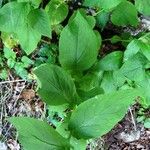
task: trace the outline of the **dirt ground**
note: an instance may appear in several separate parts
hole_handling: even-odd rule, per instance
[[[12,77],[9,82],[1,82],[0,85],[1,99],[0,106],[1,104],[0,119],[0,150],[21,150],[21,147],[19,143],[18,143],[16,130],[7,122],[7,118],[11,116],[25,116],[43,119],[46,118],[46,108],[45,106],[38,96],[35,91],[35,82],[29,83],[25,81],[15,80]],[[87,147],[87,150],[149,150],[150,148],[150,130],[143,127],[143,125],[138,123],[137,122],[135,118],[138,110],[141,107],[137,104],[130,108],[124,119],[120,122],[107,134],[101,138],[99,139],[92,140]]]

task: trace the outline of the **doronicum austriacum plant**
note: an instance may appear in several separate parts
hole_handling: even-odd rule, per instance
[[[15,68],[18,63],[17,58],[12,49],[15,45],[20,45],[22,52],[28,56],[32,54],[43,36],[52,40],[54,32],[57,36],[56,44],[58,48],[56,61],[52,63],[47,62],[36,67],[33,72],[36,77],[38,85],[38,93],[41,98],[47,105],[59,108],[64,108],[65,116],[61,124],[54,129],[46,121],[25,117],[12,117],[8,119],[16,128],[19,133],[18,139],[24,150],[34,150],[38,149],[43,150],[86,150],[86,145],[88,140],[103,136],[111,130],[125,115],[130,105],[132,105],[137,101],[145,108],[149,108],[150,104],[150,33],[145,31],[136,36],[126,35],[127,34],[114,35],[108,39],[105,39],[105,36],[100,34],[106,29],[108,23],[110,23],[119,29],[120,27],[131,26],[135,29],[139,24],[138,14],[142,14],[145,16],[150,16],[150,1],[148,0],[96,0],[84,0],[76,10],[68,9],[72,1],[58,0],[52,0],[42,6],[42,0],[19,0],[5,3],[0,9],[0,24],[1,38],[4,44],[4,51],[1,53],[7,61],[8,68]],[[124,51],[118,49],[102,57],[100,53],[103,43],[108,41],[112,44],[119,43],[124,47]],[[20,65],[25,64],[24,68],[35,63],[27,57],[25,55],[19,62]],[[2,61],[0,60],[2,66]]]

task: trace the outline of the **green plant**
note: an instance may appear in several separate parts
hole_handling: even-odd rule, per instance
[[[146,128],[150,128],[150,119],[149,108],[140,108],[140,110],[138,112],[137,122],[143,123],[144,127]]]
[[[6,3],[0,10],[0,21],[4,23],[0,25],[1,32],[12,34],[13,41],[9,42],[14,45],[19,43],[27,55],[33,52],[41,38],[41,35],[52,38],[51,31],[55,32],[59,38],[59,43],[54,43],[49,39],[51,44],[53,43],[55,48],[50,50],[50,48],[41,51],[47,51],[42,55],[46,58],[50,58],[53,54],[57,54],[53,61],[48,62],[47,59],[42,62],[38,63],[34,73],[36,75],[39,86],[38,92],[43,101],[48,105],[52,105],[54,110],[63,112],[62,122],[57,123],[50,121],[56,126],[56,130],[43,121],[24,117],[13,117],[8,120],[15,126],[19,132],[19,139],[24,149],[28,150],[43,149],[54,149],[58,150],[63,149],[85,149],[87,140],[101,136],[110,131],[124,116],[127,111],[129,106],[135,103],[136,97],[140,96],[139,102],[149,108],[150,104],[150,97],[149,93],[150,85],[150,74],[149,70],[150,66],[150,33],[144,33],[135,37],[122,35],[114,35],[110,38],[101,37],[100,33],[96,30],[95,26],[98,26],[102,32],[110,21],[117,26],[126,26],[130,25],[134,27],[138,26],[138,11],[142,13],[147,14],[147,10],[140,9],[138,3],[141,1],[136,1],[136,5],[126,0],[85,0],[82,6],[92,7],[93,11],[93,15],[88,15],[85,7],[74,11],[65,27],[61,23],[67,17],[68,11],[68,7],[67,2],[55,0],[50,1],[45,10],[41,8],[39,9],[41,1],[21,1]],[[118,49],[102,57],[99,56],[102,43],[109,41],[112,43],[121,43],[125,50],[123,51]],[[8,60],[11,59],[11,63],[6,63],[11,67],[15,65],[16,55],[11,49],[5,48],[4,51],[5,56]],[[31,63],[27,57],[22,57],[21,62],[26,66]],[[14,15],[8,15],[7,11]],[[145,2],[140,4],[144,6]],[[43,62],[46,63],[39,66]],[[54,30],[59,28],[59,30]],[[7,46],[6,41],[5,46]]]
[[[10,72],[6,70],[13,69],[14,72],[19,76],[24,79],[28,79],[29,77],[28,78],[28,73],[27,68],[28,68],[32,65],[33,65],[34,62],[26,56],[21,57],[17,58],[16,53],[13,51],[14,50],[6,47],[5,46],[3,50],[4,52],[4,56],[2,58],[1,66],[3,69],[3,70],[1,74],[1,79],[6,79],[8,76],[8,72]],[[5,74],[7,75],[4,75]]]

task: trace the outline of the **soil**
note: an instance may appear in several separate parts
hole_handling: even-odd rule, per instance
[[[46,117],[46,111],[45,106],[36,93],[35,88],[35,82],[27,83],[23,81],[23,82],[8,83],[4,84],[0,84],[1,98],[3,100],[1,104],[3,106],[0,114],[2,116],[1,125],[0,135],[1,139],[0,146],[0,150],[21,150],[21,147],[17,139],[16,131],[6,120],[8,117],[13,116],[25,116],[43,119],[47,118]],[[149,150],[150,148],[150,129],[147,129],[143,127],[143,125],[136,122],[137,112],[140,108],[141,107],[137,104],[131,107],[128,112],[122,121],[117,124],[110,132],[102,137],[103,138],[93,140],[87,147],[87,150]],[[5,146],[3,145],[5,142]]]

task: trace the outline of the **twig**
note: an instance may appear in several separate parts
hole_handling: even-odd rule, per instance
[[[8,83],[11,84],[9,83],[20,82],[26,82],[26,80],[12,80],[10,81],[6,81],[0,82],[0,84],[4,84]]]
[[[134,126],[134,130],[137,131],[137,127],[135,121],[131,108],[129,108],[129,109],[131,116],[132,122]]]
[[[22,94],[22,92],[26,86],[25,83],[26,85],[26,81],[25,81],[23,86],[21,88],[19,95],[17,96],[13,105],[13,108],[15,108],[17,104],[18,100],[19,99],[21,94]]]

